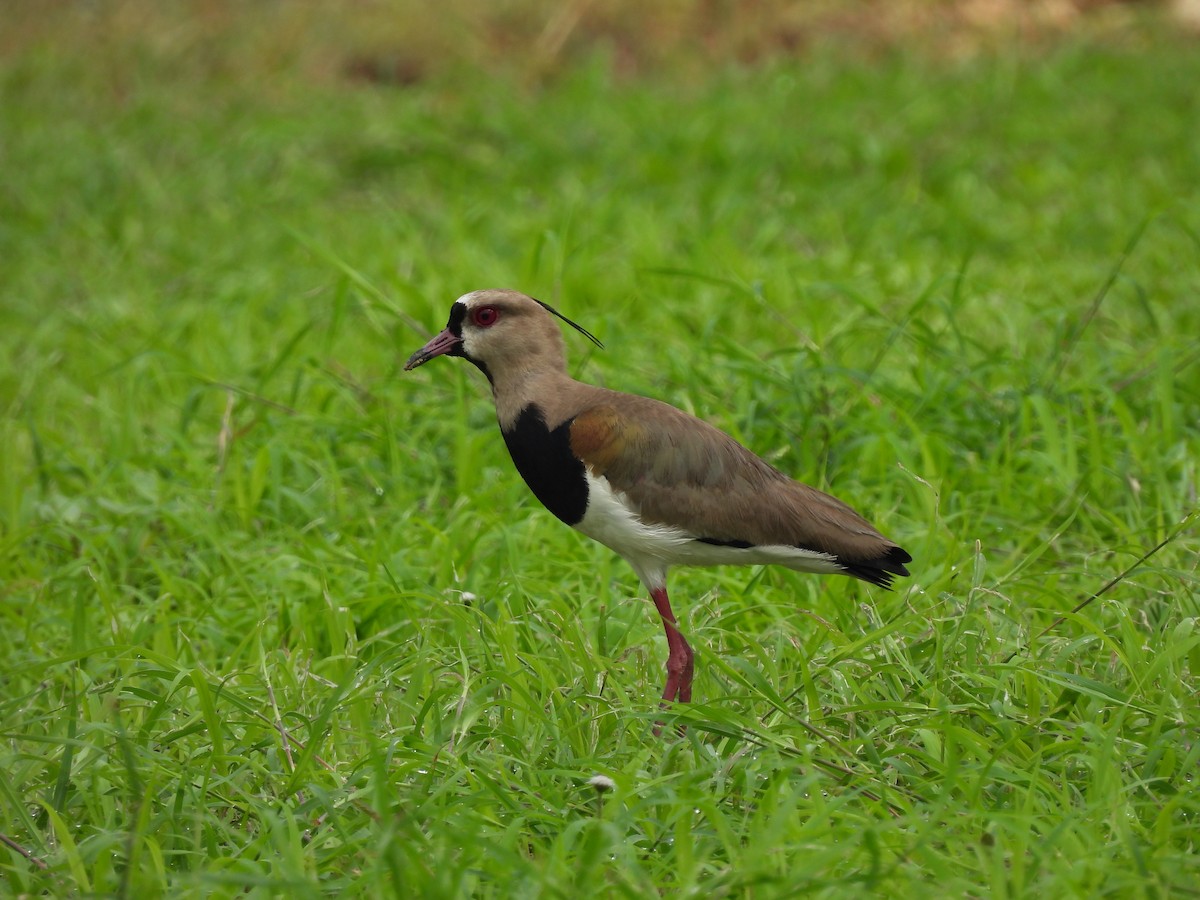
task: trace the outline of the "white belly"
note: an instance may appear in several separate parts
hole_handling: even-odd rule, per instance
[[[693,566],[775,564],[801,571],[828,574],[844,571],[832,555],[785,545],[764,545],[742,548],[710,544],[696,539],[705,535],[693,535],[680,527],[644,523],[625,495],[614,491],[607,479],[587,472],[588,502],[584,518],[574,526],[580,532],[614,550],[629,562],[644,584],[651,590],[664,587],[668,568],[675,565]]]

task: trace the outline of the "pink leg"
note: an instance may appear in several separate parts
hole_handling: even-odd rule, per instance
[[[668,644],[669,653],[666,665],[667,678],[662,699],[664,704],[677,700],[682,703],[690,702],[694,668],[694,653],[677,627],[676,620],[671,608],[665,587],[652,590],[651,596],[662,619]]]

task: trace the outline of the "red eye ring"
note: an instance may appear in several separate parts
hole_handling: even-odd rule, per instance
[[[483,306],[472,311],[471,316],[471,320],[474,325],[483,328],[488,328],[495,324],[499,318],[499,312],[497,308],[493,306]]]

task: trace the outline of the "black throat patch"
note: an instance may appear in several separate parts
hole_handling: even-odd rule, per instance
[[[587,508],[588,492],[584,464],[573,455],[570,446],[570,419],[551,431],[547,426],[541,410],[533,403],[524,408],[511,428],[501,432],[517,469],[535,495],[549,511],[568,525],[575,525],[582,520]]]

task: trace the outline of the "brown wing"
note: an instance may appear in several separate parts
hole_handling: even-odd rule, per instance
[[[602,402],[575,416],[570,428],[571,449],[596,474],[606,477],[615,490],[625,493],[645,522],[677,526],[701,540],[734,545],[785,545],[832,554],[853,574],[879,583],[879,569],[905,575],[904,563],[911,558],[842,501],[785,476],[716,428],[667,404],[633,395],[619,395],[619,402]],[[853,570],[865,566],[867,574]]]

